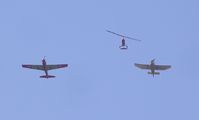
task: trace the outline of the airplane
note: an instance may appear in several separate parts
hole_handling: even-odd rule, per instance
[[[135,63],[134,65],[139,68],[142,69],[147,69],[152,71],[147,73],[150,74],[152,74],[154,78],[154,75],[159,75],[160,73],[159,72],[155,72],[155,70],[166,70],[172,67],[169,65],[156,65],[155,63],[155,59],[153,59],[152,61],[151,59],[151,64],[139,64]]]
[[[48,70],[58,69],[61,68],[68,67],[68,64],[61,64],[47,65],[47,63],[45,59],[45,56],[42,60],[42,65],[32,65],[28,64],[26,65],[22,65],[23,68],[35,69],[36,70],[41,70],[45,72],[45,75],[39,77],[42,78],[47,78],[48,79],[49,78],[53,78],[57,76],[50,75],[48,74]]]
[[[127,50],[128,48],[128,46],[126,44],[125,38],[130,39],[136,41],[141,41],[141,40],[129,37],[116,33],[108,30],[105,30],[108,32],[116,35],[122,37],[122,42],[121,46],[118,47],[122,50]]]

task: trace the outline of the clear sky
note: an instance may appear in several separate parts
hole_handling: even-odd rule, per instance
[[[199,79],[198,75],[199,61],[198,53],[199,49],[199,18],[198,13],[199,9],[197,0],[97,0],[34,0],[0,0],[0,51],[1,57],[0,64],[1,68],[0,89],[0,119],[3,120],[199,120]],[[41,64],[41,60],[45,55],[48,64],[65,63],[69,64],[68,69],[62,69],[48,72],[51,76],[56,74],[57,78],[48,80],[40,79],[39,76],[45,74],[41,71],[36,71],[21,68],[21,64]],[[153,77],[147,74],[147,71],[134,67],[134,63],[149,63],[152,58],[156,58],[156,64],[167,64],[172,65],[172,69],[161,72],[161,75]],[[121,38],[105,32],[106,29],[143,40],[141,42],[127,41],[129,48],[127,51],[122,51],[118,48]]]

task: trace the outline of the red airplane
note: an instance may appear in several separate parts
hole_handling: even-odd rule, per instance
[[[42,65],[22,65],[22,67],[31,69],[40,70],[44,71],[45,73],[45,75],[39,77],[42,78],[47,78],[48,79],[49,78],[53,78],[57,76],[50,75],[48,74],[48,70],[58,69],[61,68],[68,67],[68,64],[59,64],[51,65],[47,65],[45,58],[42,60]]]

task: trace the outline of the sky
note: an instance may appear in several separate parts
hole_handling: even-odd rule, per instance
[[[0,64],[1,68],[0,89],[0,119],[5,120],[111,120],[199,120],[199,86],[199,76],[198,78],[199,58],[197,52],[199,49],[198,35],[199,27],[198,5],[199,1],[195,0],[97,0],[85,0],[83,1],[70,0],[0,0],[0,53],[1,57]],[[56,64],[60,63],[69,64],[68,68],[59,70],[49,71],[49,74],[57,76],[56,78],[47,80],[38,78],[45,73],[41,71],[22,69],[21,64],[40,64],[45,55],[48,64]],[[134,63],[142,63],[149,64],[151,59],[156,59],[156,64],[167,64],[173,67],[166,71],[162,71],[160,75],[153,77],[147,74],[148,71],[139,69],[134,66]],[[129,49],[125,51],[118,48],[121,43],[121,38],[106,32],[107,29],[122,34],[143,40],[139,42],[128,40],[126,41]]]

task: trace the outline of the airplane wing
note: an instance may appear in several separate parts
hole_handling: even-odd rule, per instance
[[[22,65],[22,67],[31,69],[40,70],[44,70],[44,69],[43,65]]]
[[[155,69],[158,70],[166,70],[172,67],[169,65],[155,65]]]
[[[150,65],[144,64],[139,64],[135,63],[134,65],[139,68],[144,69],[150,69]]]
[[[49,70],[57,69],[61,68],[68,67],[68,64],[59,64],[55,65],[46,65],[46,69]]]

